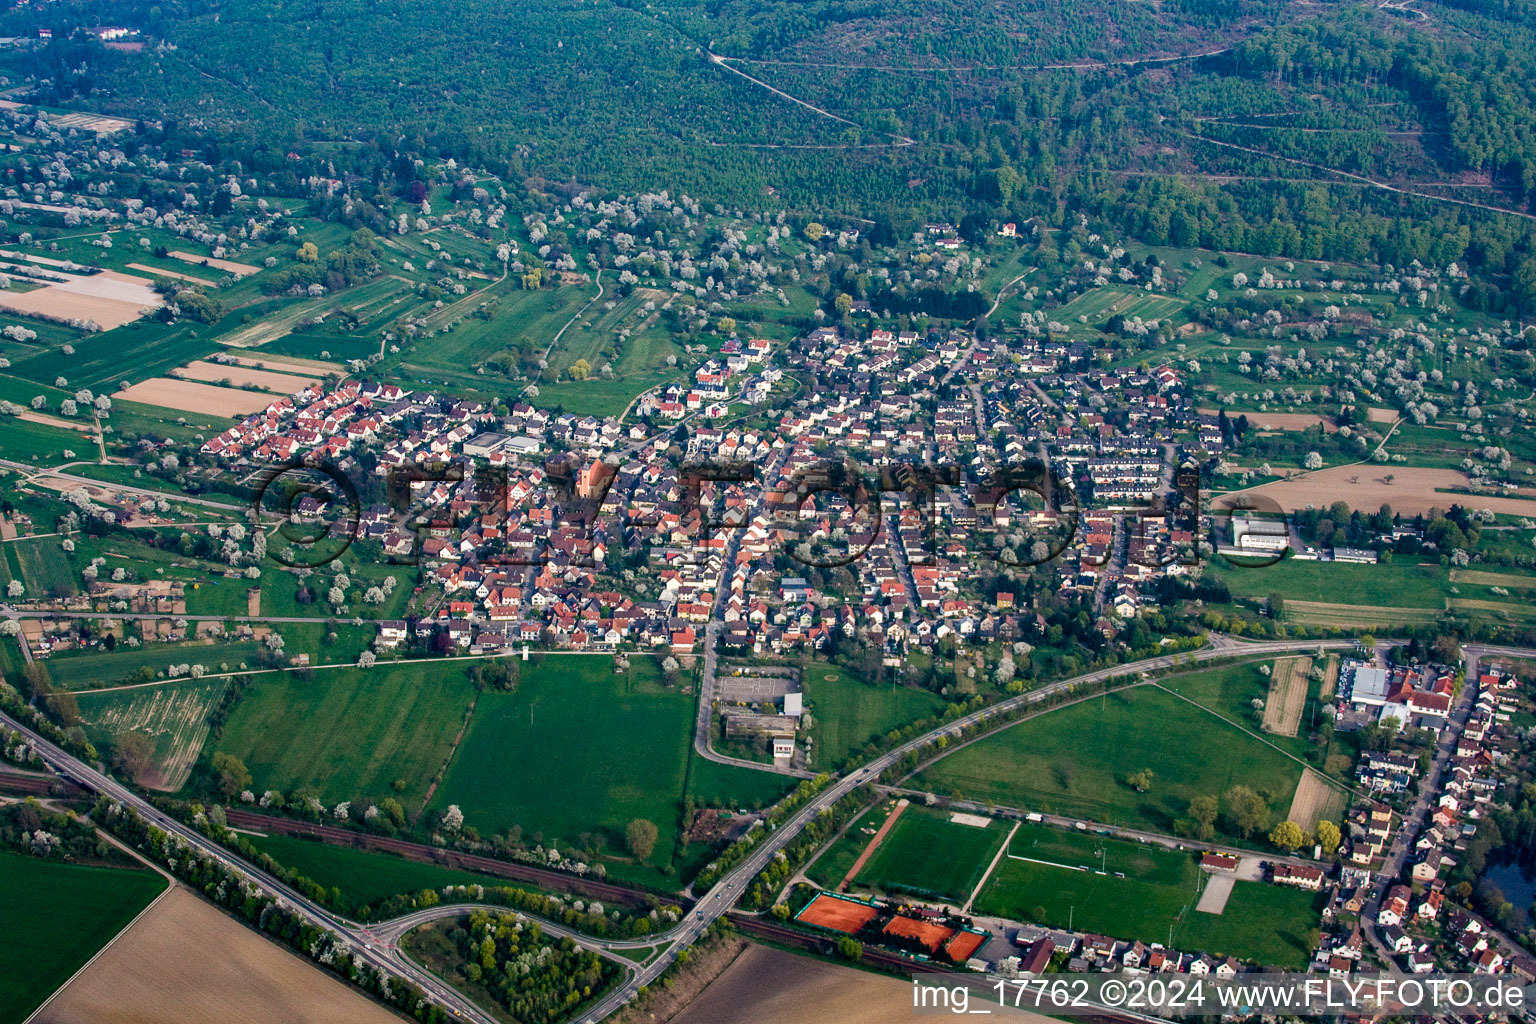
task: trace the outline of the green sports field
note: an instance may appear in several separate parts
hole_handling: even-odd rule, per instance
[[[145,870],[84,866],[0,852],[0,907],[4,907],[0,932],[0,1014],[0,1024],[15,1024],[26,1018],[166,887],[163,877]]]
[[[435,661],[430,663],[406,663],[365,670],[351,668],[319,671],[306,681],[293,673],[273,673],[259,677],[235,706],[216,748],[241,756],[252,773],[255,791],[273,788],[287,795],[300,787],[313,788],[328,805],[344,800],[379,799],[394,795],[413,813],[425,797],[427,788],[445,762],[474,693],[462,664]],[[394,780],[404,780],[404,789],[396,793]]]
[[[950,812],[913,805],[908,807],[861,870],[856,883],[894,893],[905,892],[963,902],[981,878],[1008,833],[1010,826],[994,820],[985,828],[951,822]]]
[[[824,848],[812,863],[805,868],[807,877],[820,887],[831,889],[838,886],[879,827],[887,818],[896,801],[889,799],[877,804],[864,813],[832,843]]]
[[[1024,823],[1009,845],[1008,851],[975,903],[975,911],[1126,939],[1165,943],[1180,951],[1228,955],[1274,967],[1302,969],[1311,950],[1309,932],[1318,925],[1318,895],[1259,882],[1239,881],[1220,916],[1194,909],[1208,876],[1198,868],[1194,854],[1108,837]]]
[[[1195,795],[1220,795],[1234,785],[1245,785],[1266,798],[1274,815],[1285,813],[1303,766],[1242,731],[1168,693],[1149,687],[1139,687],[1057,710],[1003,730],[943,758],[911,783],[917,787],[1000,804],[1169,833]],[[1127,776],[1146,769],[1155,773],[1149,791],[1139,793],[1126,782]]]

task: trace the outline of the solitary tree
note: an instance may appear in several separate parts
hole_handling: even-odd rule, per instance
[[[1325,820],[1318,823],[1315,830],[1316,841],[1325,854],[1332,854],[1337,850],[1341,840],[1341,833],[1339,828],[1334,822]]]
[[[227,797],[232,797],[252,784],[252,776],[242,760],[235,755],[224,751],[213,753],[211,765],[221,789]]]
[[[137,781],[152,764],[152,745],[150,739],[143,731],[134,731],[119,732],[114,739],[112,757],[114,767],[132,780]]]
[[[631,853],[637,860],[644,861],[651,857],[658,835],[657,826],[649,820],[637,818],[630,821],[626,828],[626,842]]]

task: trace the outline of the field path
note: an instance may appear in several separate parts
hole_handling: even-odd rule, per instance
[[[417,821],[430,805],[433,797],[448,768],[452,763],[457,750],[464,736],[477,704],[480,691],[477,690],[466,710],[459,729],[442,764],[428,788],[421,806],[413,817],[413,824]]]
[[[598,268],[594,279],[597,289],[596,294],[580,307],[556,333],[547,347],[541,359],[541,363],[547,364],[550,355],[564,333],[596,302],[604,296],[604,288],[601,282],[602,268]],[[536,373],[523,390],[536,385],[541,379],[545,368],[541,365]]]
[[[837,887],[837,891],[845,891],[854,880],[910,803],[907,798],[901,798],[892,812],[866,846]]]
[[[821,108],[781,90],[733,66],[727,62],[733,58],[726,58],[712,52],[708,52],[708,59],[718,66],[739,76],[780,97],[833,120],[863,131],[864,127],[856,122]],[[894,145],[903,146],[916,146],[918,141],[907,136],[892,135],[897,141]]]
[[[1010,832],[968,897],[960,911],[964,915],[971,914],[974,902],[986,884],[998,864],[1008,852],[1012,839],[1023,822],[1015,821]]]

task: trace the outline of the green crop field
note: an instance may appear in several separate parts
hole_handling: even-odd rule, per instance
[[[152,681],[172,665],[201,665],[210,673],[239,670],[241,666],[251,664],[262,645],[254,641],[219,643],[193,641],[177,643],[150,643],[136,649],[121,644],[112,651],[96,650],[62,652],[49,658],[49,670],[59,688],[84,690],[120,684]],[[146,668],[150,674],[148,678],[143,678]]]
[[[907,723],[937,713],[943,706],[943,700],[926,690],[895,685],[870,685],[830,663],[816,662],[806,668],[803,682],[806,701],[812,713],[815,763],[818,768],[835,768],[871,740]]]
[[[651,881],[672,863],[680,805],[686,789],[699,803],[732,806],[767,802],[783,791],[783,779],[747,769],[734,769],[691,757],[694,697],[659,685],[650,659],[632,659],[629,675],[615,675],[610,658],[599,656],[559,656],[524,665],[516,692],[482,694],[465,737],[432,803],[435,809],[458,803],[470,824],[487,834],[520,825],[526,838],[574,841],[584,833],[602,834],[610,857],[609,874],[630,874]],[[645,866],[630,864],[624,840],[625,825],[636,817],[653,821],[660,835]]]
[[[173,791],[184,785],[209,733],[208,717],[226,690],[226,680],[205,681],[186,681],[97,693],[83,692],[77,698],[82,722],[88,737],[99,749],[108,750],[122,732],[141,732],[148,736],[153,746],[152,768],[136,781],[150,788]]]
[[[216,748],[239,755],[251,770],[256,791],[272,788],[289,795],[298,787],[314,788],[328,804],[345,800],[378,799],[395,794],[393,784],[398,778],[406,783],[397,796],[412,812],[419,807],[431,782],[446,759],[474,692],[461,664],[438,662],[320,671],[307,681],[290,672],[260,676],[234,708]]]
[[[1411,564],[1408,560],[1382,565],[1345,564],[1287,559],[1272,566],[1245,569],[1230,566],[1220,559],[1213,559],[1206,569],[1226,582],[1234,597],[1263,598],[1274,592],[1284,599],[1307,601],[1319,600],[1364,606],[1390,606],[1442,610],[1449,581],[1448,570],[1437,565]]]
[[[79,455],[92,456],[96,445],[86,433],[69,430],[45,424],[23,421],[11,416],[0,416],[0,458],[44,465],[55,465],[70,459],[64,453],[69,450]]]
[[[63,596],[74,595],[79,589],[69,559],[61,548],[59,538],[19,539],[12,544],[29,595],[40,597],[48,595]]]
[[[986,828],[950,822],[950,812],[910,804],[862,869],[855,882],[893,893],[905,892],[963,902],[979,881],[1007,835],[1010,826],[993,820]]]
[[[1161,690],[1143,687],[1064,708],[1008,728],[945,757],[915,780],[917,787],[1034,810],[1086,817],[1098,821],[1169,832],[1195,795],[1222,795],[1232,785],[1246,785],[1265,798],[1274,814],[1285,813],[1303,767],[1240,730]],[[1150,791],[1139,794],[1125,778],[1144,769],[1155,773]]]
[[[85,866],[0,852],[0,906],[4,907],[4,928],[0,930],[0,999],[0,1024],[15,1024],[25,1019],[166,887],[165,879],[151,871]]]
[[[680,693],[626,684],[626,677],[614,674],[609,657],[561,657],[523,666],[522,678],[515,693],[483,693],[461,747],[436,795],[434,806],[461,805],[469,823],[490,834],[518,823],[528,836],[541,832],[546,842],[601,828],[612,851],[624,854],[624,828],[631,819],[642,818],[655,822],[660,833],[649,863],[659,868],[670,861],[677,825],[677,802],[683,793],[692,725],[692,700]]]
[[[264,837],[247,837],[255,847],[290,869],[329,889],[339,889],[354,908],[376,905],[391,896],[456,885],[512,886],[526,889],[531,887],[509,880],[406,859],[389,854],[322,843],[295,837],[273,835]]]
[[[1106,837],[1069,833],[1040,826],[1023,825],[976,902],[975,911],[1149,943],[1161,942],[1181,951],[1228,955],[1270,966],[1296,970],[1304,966],[1311,949],[1308,932],[1317,925],[1319,909],[1316,894],[1255,882],[1238,882],[1222,915],[1198,912],[1194,907],[1207,876],[1199,870],[1193,855]]]

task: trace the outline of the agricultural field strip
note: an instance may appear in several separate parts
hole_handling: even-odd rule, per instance
[[[1297,733],[1307,697],[1309,677],[1312,661],[1308,656],[1276,659],[1264,710],[1263,729],[1281,735],[1294,737]]]

